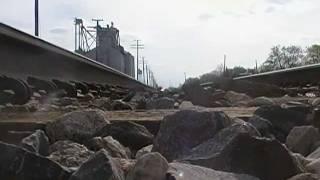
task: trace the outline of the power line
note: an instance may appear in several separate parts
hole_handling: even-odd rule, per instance
[[[132,50],[133,49],[136,49],[136,59],[137,63],[136,61],[137,67],[136,66],[137,72],[137,78],[135,79],[139,80],[138,76],[139,78],[139,51],[140,49],[144,49],[144,45],[139,43],[141,41],[139,40],[135,40],[136,42],[136,44],[131,45]]]

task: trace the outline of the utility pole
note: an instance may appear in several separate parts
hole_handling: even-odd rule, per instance
[[[226,55],[224,55],[224,59],[223,72],[224,74],[226,71]]]
[[[149,78],[149,82],[150,86],[152,86],[152,82],[150,69],[148,73]]]
[[[96,61],[98,61],[98,53],[99,39],[98,37],[99,33],[99,29],[100,25],[99,27],[99,22],[103,21],[103,19],[92,19],[92,21],[96,22],[96,51],[95,49],[96,57]]]
[[[75,17],[75,30],[74,28],[75,32],[75,49],[74,49],[76,52],[77,48],[77,20]]]
[[[136,62],[137,66],[136,64],[137,68],[136,66],[137,72],[137,78],[135,79],[139,80],[138,76],[139,78],[139,49],[144,49],[144,45],[143,44],[139,44],[140,40],[135,40],[136,42],[136,44],[131,45],[131,48],[136,49]]]
[[[185,71],[184,73],[185,83],[187,79],[186,73]]]
[[[83,23],[82,19],[76,18],[75,19],[74,23],[75,21],[75,51],[77,50],[81,50],[81,29],[83,25]]]
[[[35,36],[39,37],[39,1],[37,0],[35,0]]]
[[[147,81],[147,85],[149,85],[148,71],[148,65],[146,63],[146,72],[147,78],[146,76]]]
[[[154,74],[155,73],[151,72],[152,80],[152,87],[155,87],[155,81]]]
[[[139,80],[139,40],[136,40],[136,44],[137,42],[136,47],[137,54],[136,57],[137,55],[136,59],[137,63],[136,61],[137,65],[137,80]]]
[[[255,60],[256,68],[255,66],[256,72],[257,75],[258,73],[258,65],[257,60]]]
[[[145,57],[142,57],[143,69],[143,76],[144,84],[146,82],[145,73]]]
[[[150,85],[153,86],[153,82],[152,73],[149,69],[149,75]]]

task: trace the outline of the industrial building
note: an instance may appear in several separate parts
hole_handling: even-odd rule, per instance
[[[84,27],[81,19],[76,19],[76,25],[75,29],[76,37],[76,52],[77,52],[89,58],[97,61],[110,67],[126,74],[132,77],[135,77],[135,68],[134,57],[129,52],[125,51],[123,47],[120,44],[120,40],[119,31],[111,22],[111,26],[107,25],[107,27],[101,27],[98,22],[95,28],[96,36],[91,35],[90,31]],[[93,48],[89,48],[93,44],[97,46]],[[94,41],[89,42],[90,37]]]

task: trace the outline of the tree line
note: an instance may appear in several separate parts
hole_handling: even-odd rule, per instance
[[[236,66],[232,68],[224,67],[224,64],[219,64],[216,69],[208,73],[202,75],[198,78],[189,78],[186,82],[190,82],[194,80],[200,80],[201,83],[210,82],[214,81],[214,79],[221,76],[228,77],[236,77],[265,72],[284,69],[313,64],[320,63],[320,45],[313,45],[309,47],[305,48],[298,46],[282,46],[279,45],[272,47],[267,59],[259,67],[251,68],[245,68],[241,66]]]
[[[320,63],[320,45],[315,45],[305,48],[300,47],[302,46],[293,46],[295,45],[287,46],[281,46],[279,45],[272,47],[267,59],[258,67],[252,69],[248,69],[241,66],[236,66],[232,68],[224,68],[222,64],[220,65],[213,71],[209,74],[215,74],[221,76],[232,77],[236,77],[240,76],[253,74],[267,72],[271,71],[284,69],[313,64]]]
[[[312,45],[311,47],[303,48],[299,46],[282,46],[278,45],[271,48],[271,52],[269,54],[267,59],[259,68],[259,72],[265,72],[290,68],[306,65],[320,63],[320,45]]]

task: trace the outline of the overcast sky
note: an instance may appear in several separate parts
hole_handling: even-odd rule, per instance
[[[188,77],[195,76],[214,70],[217,65],[223,63],[223,55],[227,53],[227,67],[238,65],[249,67],[253,67],[256,59],[260,64],[264,61],[273,45],[299,45],[303,47],[320,42],[320,0],[315,0],[107,0],[40,0],[40,37],[70,50],[74,50],[74,31],[73,21],[74,17],[84,18],[86,25],[92,25],[91,18],[101,18],[105,20],[102,25],[110,24],[112,20],[120,30],[121,42],[123,46],[134,54],[134,50],[128,49],[135,39],[141,39],[146,48],[141,53],[152,67],[159,84],[165,87],[177,85],[184,81],[184,71]],[[0,22],[13,26],[28,33],[33,34],[33,12],[34,0],[0,0]]]

